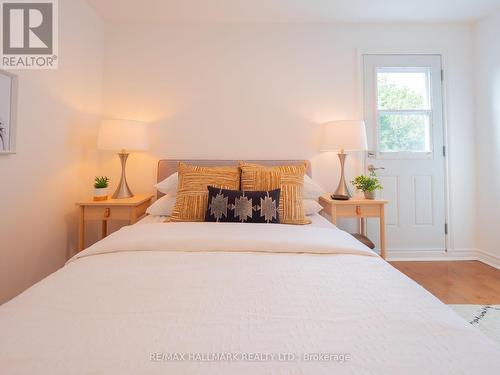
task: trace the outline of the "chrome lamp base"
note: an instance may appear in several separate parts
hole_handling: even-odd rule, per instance
[[[351,193],[348,188],[345,178],[344,170],[345,164],[346,155],[342,150],[338,155],[341,167],[341,175],[339,183],[337,188],[333,194],[331,196],[332,199],[337,200],[348,200],[352,197]]]
[[[123,153],[118,153],[119,159],[120,157],[122,171],[121,172],[121,177],[120,182],[117,188],[112,197],[114,199],[121,199],[133,197],[133,194],[130,189],[127,182],[126,177],[125,168],[126,170],[126,162],[129,155],[129,153],[121,152]]]

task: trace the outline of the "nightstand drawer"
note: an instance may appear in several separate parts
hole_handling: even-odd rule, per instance
[[[129,207],[125,207],[113,206],[115,207],[97,206],[93,207],[88,205],[85,209],[85,219],[88,220],[130,220],[131,216],[131,210]]]
[[[336,215],[339,217],[380,217],[380,205],[336,205]]]

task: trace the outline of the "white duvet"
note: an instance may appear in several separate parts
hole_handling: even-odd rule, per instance
[[[500,374],[500,348],[431,295],[344,232],[337,229],[308,226],[241,224],[178,223],[160,224],[155,223],[126,227],[94,245],[70,260],[66,266],[0,308],[0,374],[300,374]]]

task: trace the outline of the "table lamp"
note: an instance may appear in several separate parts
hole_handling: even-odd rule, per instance
[[[366,131],[364,121],[333,121],[323,124],[323,133],[321,151],[339,151],[338,155],[341,167],[341,177],[337,188],[331,197],[337,200],[347,200],[351,198],[351,194],[346,183],[344,170],[346,155],[345,151],[363,151],[367,149]]]
[[[143,151],[147,150],[149,146],[148,141],[146,125],[141,122],[129,120],[114,119],[102,120],[98,137],[98,149],[103,150],[114,150],[119,151],[118,155],[120,159],[122,169],[120,182],[112,197],[116,199],[128,198],[133,196],[126,179],[126,162],[130,151]]]

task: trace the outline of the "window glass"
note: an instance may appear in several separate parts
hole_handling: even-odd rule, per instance
[[[431,148],[429,122],[429,114],[416,114],[383,113],[379,115],[379,152],[430,152]]]
[[[377,99],[379,152],[393,153],[398,152],[431,152],[431,133],[430,128],[431,124],[430,89],[430,71],[426,68],[377,68]]]
[[[427,70],[418,72],[389,70],[385,69],[379,69],[377,73],[377,98],[379,110],[395,110],[430,109],[428,74]]]

